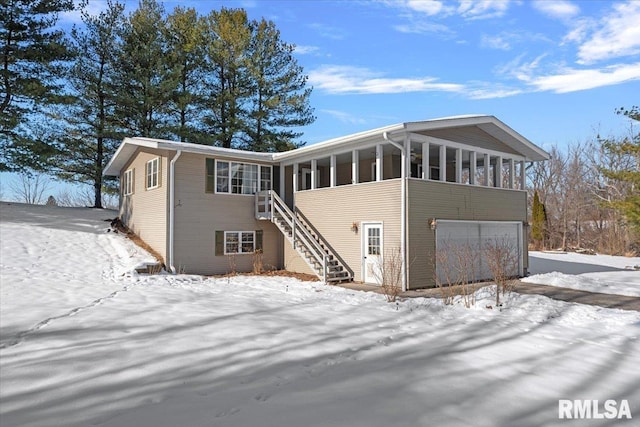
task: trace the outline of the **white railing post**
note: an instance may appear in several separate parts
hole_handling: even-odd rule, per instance
[[[268,193],[269,206],[270,214],[271,221],[274,221],[275,218],[274,213],[274,205],[273,190],[269,190]]]
[[[292,216],[291,220],[292,224],[292,245],[295,250],[296,240],[296,228],[297,220],[296,222],[295,212],[292,212]]]
[[[327,282],[327,256],[325,252],[323,255],[323,280],[326,285]]]

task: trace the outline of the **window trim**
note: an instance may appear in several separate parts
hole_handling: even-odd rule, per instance
[[[239,196],[249,196],[254,197],[255,193],[248,194],[232,192],[232,171],[233,169],[232,164],[253,165],[257,167],[256,182],[256,192],[262,191],[262,176],[261,174],[262,168],[269,168],[269,175],[270,189],[273,189],[273,166],[250,162],[238,161],[219,159],[215,159],[214,176],[214,192],[209,192],[205,190],[207,193],[220,194],[225,194]],[[227,191],[218,191],[218,165],[220,162],[228,164],[227,181]],[[205,181],[207,176],[206,169],[206,158],[205,161]]]
[[[146,190],[150,190],[155,189],[160,187],[160,157],[156,157],[146,162],[145,167],[145,186]],[[152,178],[151,180],[153,184],[153,174],[151,165],[155,162],[156,163],[155,176],[155,185],[149,185],[150,181],[150,175]]]
[[[134,194],[134,169],[129,169],[124,172],[123,177],[123,194],[124,196],[128,196]]]
[[[239,255],[254,254],[256,251],[256,230],[250,230],[238,231],[228,230],[230,231],[225,230],[224,233],[223,248],[224,246],[224,255]],[[228,234],[238,234],[238,252],[228,252],[227,249],[227,243],[228,245],[227,238]],[[242,251],[242,234],[251,234],[252,238],[253,250],[249,252]]]

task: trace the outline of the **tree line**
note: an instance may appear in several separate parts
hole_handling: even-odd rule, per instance
[[[640,128],[640,107],[636,106],[628,109],[621,108],[616,112],[630,119],[629,134],[619,137],[602,138],[598,136],[590,142],[570,145],[564,151],[552,146],[550,161],[534,163],[529,171],[530,225],[530,241],[535,249],[545,249],[580,250],[622,255],[640,253]]]
[[[311,88],[307,86],[307,77],[293,55],[295,46],[282,40],[274,22],[263,19],[250,21],[245,10],[224,8],[202,15],[192,8],[177,7],[168,14],[157,0],[141,0],[136,10],[126,15],[123,2],[108,1],[105,11],[92,15],[80,4],[82,24],[67,32],[56,28],[58,14],[74,9],[73,0],[6,0],[0,6],[0,31],[2,55],[0,117],[0,171],[44,171],[66,181],[92,184],[95,193],[94,207],[102,207],[102,191],[110,183],[103,181],[102,170],[124,136],[140,136],[266,152],[286,151],[301,146],[301,128],[315,120],[310,103]]]

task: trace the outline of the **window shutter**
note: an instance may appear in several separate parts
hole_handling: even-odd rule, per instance
[[[216,256],[220,256],[224,255],[224,231],[216,231],[215,234],[215,254]]]
[[[158,187],[161,187],[162,185],[162,171],[161,167],[162,163],[162,157],[159,156],[157,159],[157,183]]]
[[[134,194],[135,192],[135,168],[134,168],[130,171],[132,171],[130,175],[131,179],[131,194]]]
[[[215,193],[215,163],[214,159],[206,158],[205,167],[205,192],[210,193]]]
[[[263,251],[263,230],[256,230],[255,233],[255,250],[258,251]]]

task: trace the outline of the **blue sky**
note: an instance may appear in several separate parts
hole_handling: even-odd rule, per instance
[[[518,1],[496,0],[445,1],[409,0],[353,1],[259,1],[225,1],[193,0],[163,2],[168,12],[178,5],[192,7],[204,14],[223,6],[246,9],[251,19],[265,18],[276,22],[283,40],[296,45],[296,56],[314,88],[311,102],[318,120],[305,129],[304,140],[310,143],[395,123],[464,114],[493,114],[542,147],[582,142],[596,135],[619,135],[628,130],[628,121],[614,114],[615,108],[640,104],[640,1]],[[104,0],[89,0],[91,10],[104,8]],[[135,8],[138,1],[126,0],[128,10]],[[69,21],[76,17],[72,15],[62,18]]]

